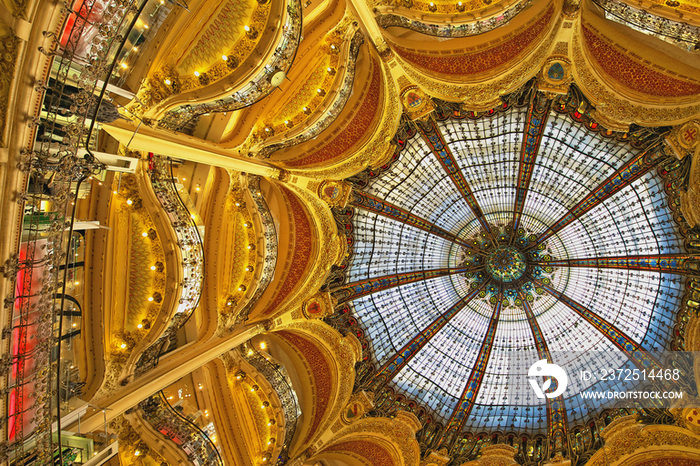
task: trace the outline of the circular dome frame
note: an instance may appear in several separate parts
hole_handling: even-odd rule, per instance
[[[688,309],[685,304],[691,281],[696,281],[698,256],[698,234],[690,229],[677,208],[679,191],[687,180],[689,160],[679,161],[665,154],[662,149],[663,139],[668,129],[632,127],[629,132],[623,133],[607,130],[593,119],[593,109],[574,84],[565,96],[545,96],[530,83],[519,91],[504,97],[502,106],[486,112],[467,112],[457,104],[435,100],[435,119],[427,122],[412,122],[404,115],[401,127],[394,139],[397,148],[390,162],[377,169],[369,169],[347,180],[354,185],[349,208],[334,210],[337,221],[347,235],[350,255],[347,261],[335,270],[325,287],[340,304],[335,315],[328,320],[344,330],[351,329],[362,341],[364,361],[358,368],[356,388],[376,392],[378,406],[399,405],[416,413],[425,424],[419,435],[424,448],[448,448],[452,455],[466,457],[480,439],[494,437],[522,438],[523,446],[534,441],[543,444],[546,438],[543,432],[504,428],[469,431],[468,414],[455,408],[448,420],[435,417],[435,411],[402,390],[394,380],[399,371],[459,310],[453,306],[428,325],[405,345],[394,345],[395,354],[381,363],[376,357],[372,332],[349,304],[357,298],[411,283],[471,273],[471,286],[460,295],[461,301],[490,297],[492,305],[503,302],[510,281],[517,285],[514,290],[529,282],[536,291],[529,294],[518,288],[509,304],[523,307],[536,336],[539,314],[530,304],[546,295],[576,311],[590,324],[597,315],[555,289],[550,274],[557,268],[588,267],[644,269],[659,271],[666,267],[688,278],[686,285],[676,283],[678,311],[675,325],[668,329],[668,345],[675,349],[683,349],[682,330],[687,321]],[[676,254],[674,266],[657,261],[652,264],[649,257],[635,257],[632,263],[627,257],[603,258],[578,263],[562,250],[564,257],[557,257],[550,248],[537,248],[543,235],[551,238],[577,218],[576,214],[557,230],[549,229],[538,236],[521,227],[529,222],[524,206],[538,151],[550,112],[554,115],[562,115],[593,137],[626,145],[637,151],[633,161],[625,160],[611,170],[609,178],[620,175],[620,185],[600,192],[607,199],[631,182],[624,177],[634,180],[657,169],[664,181],[661,186],[669,200],[667,219],[673,218],[680,247],[689,253]],[[517,130],[526,137],[519,165],[513,220],[509,226],[493,227],[480,208],[449,148],[438,126],[444,122],[490,120],[514,109],[520,109],[522,115],[527,114],[525,125]],[[438,222],[422,218],[410,209],[404,209],[366,190],[373,181],[391,172],[392,166],[402,157],[401,153],[419,133],[431,146],[431,156],[441,160],[442,166],[461,190],[478,226],[468,234],[450,232]],[[451,261],[448,267],[418,269],[386,276],[379,273],[364,280],[353,280],[353,268],[357,263],[360,228],[355,223],[356,210],[376,213],[428,233],[428,237],[446,240],[459,246],[450,252]],[[493,253],[469,241],[483,239],[486,247],[508,248],[525,259],[525,265],[517,265],[513,279],[497,280],[482,261],[476,261],[481,269],[481,284],[473,266],[471,272],[457,265],[455,249],[465,252],[482,250],[481,258]],[[557,407],[548,405],[548,433],[554,440],[553,448],[559,450],[571,442],[571,435],[591,428],[590,420],[601,414],[601,409],[575,422],[567,421],[563,402]],[[458,406],[466,399],[476,399],[481,378],[471,392],[468,388],[474,382],[473,377],[468,380]],[[533,262],[541,269],[537,277],[533,277]],[[484,366],[488,361],[488,354],[477,366]],[[591,209],[589,205],[581,209],[580,215]],[[491,320],[498,321],[498,309]],[[542,256],[530,257],[531,251]],[[496,333],[490,326],[486,332]]]

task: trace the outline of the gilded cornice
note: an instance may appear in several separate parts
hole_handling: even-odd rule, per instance
[[[529,79],[538,73],[544,61],[548,56],[559,30],[562,18],[558,18],[552,29],[543,41],[530,56],[504,75],[488,82],[476,84],[454,84],[438,81],[422,73],[403,60],[397,57],[407,75],[424,90],[433,96],[444,100],[465,102],[472,108],[481,108],[491,106],[503,95],[508,93],[521,86]]]
[[[418,443],[415,439],[415,433],[413,423],[403,417],[405,413],[399,412],[395,419],[379,418],[364,418],[342,429],[335,434],[330,444],[324,447],[319,454],[342,442],[346,442],[355,438],[375,438],[374,441],[389,440],[400,455],[402,460],[396,464],[408,466],[417,466],[420,461],[420,451]]]
[[[646,425],[638,423],[635,415],[619,418],[606,427],[602,434],[606,444],[591,457],[585,466],[607,466],[613,464],[637,452],[648,451],[669,450],[669,447],[679,447],[700,450],[700,436],[694,434],[685,428],[663,425]]]
[[[316,260],[310,270],[306,272],[307,279],[293,295],[285,299],[285,303],[273,311],[271,319],[291,309],[299,308],[306,299],[317,292],[328,274],[332,266],[340,261],[343,249],[332,214],[327,204],[306,190],[291,184],[284,184],[284,186],[292,190],[302,201],[311,216],[318,236],[315,242],[318,250],[315,256]]]
[[[347,159],[341,162],[334,164],[327,168],[316,169],[290,170],[291,174],[298,174],[311,178],[320,180],[327,179],[343,179],[358,173],[379,160],[386,159],[387,153],[392,152],[394,148],[389,142],[398,128],[401,112],[401,105],[399,101],[397,86],[393,79],[388,64],[381,62],[384,93],[383,112],[368,142]]]
[[[467,39],[451,39],[438,49],[425,50],[425,43],[415,41],[405,42],[392,39],[391,48],[404,62],[441,81],[457,83],[484,81],[506,69],[511,68],[523,57],[531,53],[543,40],[557,19],[559,12],[554,3],[549,3],[528,22],[496,39],[475,46]]]
[[[308,335],[315,340],[322,342],[324,346],[332,355],[331,364],[335,365],[337,377],[336,386],[331,388],[332,398],[332,407],[325,413],[324,418],[319,424],[315,432],[311,433],[308,444],[312,444],[318,440],[330,426],[334,422],[338,419],[342,410],[346,405],[352,394],[355,375],[354,366],[358,359],[356,348],[357,344],[353,336],[342,337],[340,333],[321,321],[317,320],[297,321],[275,328],[275,332],[280,331],[290,331],[303,335]]]
[[[0,147],[4,147],[7,142],[4,136],[6,131],[9,100],[16,65],[19,51],[20,39],[14,36],[13,31],[9,29],[9,34],[0,38]],[[26,8],[26,3],[14,3],[18,7],[24,5]],[[14,10],[18,12],[24,10]]]
[[[674,124],[678,124],[700,115],[700,105],[681,106],[677,104],[666,107],[655,107],[643,103],[635,104],[627,97],[621,95],[606,85],[591,71],[591,67],[583,50],[580,28],[580,22],[577,22],[571,47],[574,68],[573,72],[575,80],[586,96],[596,108],[596,112],[605,119],[625,125],[632,123],[651,126]]]

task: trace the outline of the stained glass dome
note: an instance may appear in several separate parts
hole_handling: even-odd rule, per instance
[[[584,421],[598,410],[601,403],[576,396],[587,384],[574,380],[563,395],[544,404],[530,392],[525,393],[515,380],[526,376],[527,366],[516,361],[527,353],[576,368],[581,354],[596,352],[595,365],[617,368],[639,363],[635,351],[668,349],[691,260],[669,204],[659,167],[670,160],[663,148],[663,129],[637,129],[624,133],[606,130],[596,123],[573,94],[549,99],[531,88],[504,99],[502,107],[476,114],[442,102],[427,121],[405,121],[394,142],[399,146],[391,163],[353,178],[354,188],[348,207],[343,213],[351,225],[352,250],[344,283],[332,293],[340,303],[345,303],[367,338],[374,373],[370,375],[370,388],[386,384],[425,407],[447,432],[469,430],[548,432]]]

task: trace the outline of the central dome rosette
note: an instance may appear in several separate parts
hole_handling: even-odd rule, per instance
[[[641,129],[632,134],[608,131],[579,110],[582,97],[575,92],[550,100],[530,87],[506,98],[503,105],[488,112],[470,113],[455,105],[437,102],[433,120],[414,122],[406,120],[394,139],[397,148],[390,164],[363,172],[348,180],[354,187],[347,208],[334,211],[349,239],[349,259],[328,284],[341,309],[336,315],[365,339],[364,363],[358,371],[358,387],[373,393],[381,409],[398,406],[413,410],[424,424],[432,448],[453,448],[458,437],[468,444],[468,432],[516,432],[549,435],[560,448],[572,426],[584,425],[603,408],[603,400],[583,399],[579,394],[593,383],[571,383],[557,399],[541,401],[531,390],[526,378],[531,362],[546,359],[570,370],[582,370],[581,354],[596,352],[596,363],[610,369],[639,367],[638,352],[666,349],[676,344],[673,329],[691,263],[697,262],[697,253],[688,253],[656,167],[682,167],[664,152],[662,129]]]
[[[508,283],[521,278],[525,272],[526,266],[525,255],[512,246],[500,246],[489,254],[486,263],[486,269],[493,279],[498,281]]]

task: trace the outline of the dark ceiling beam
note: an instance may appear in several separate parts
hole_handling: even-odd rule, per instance
[[[640,369],[652,369],[657,370],[661,368],[660,364],[644,352],[643,348],[621,330],[611,323],[586,307],[541,281],[530,277],[533,283],[538,287],[540,287],[568,307],[607,338],[619,349]]]
[[[486,283],[485,281],[481,286],[473,290],[443,313],[436,319],[419,332],[414,338],[405,345],[380,367],[369,383],[370,390],[375,392],[385,383],[392,380],[411,359],[448,323],[474,298],[475,298],[484,287]]]
[[[417,125],[424,139],[458,190],[488,236],[493,245],[497,247],[497,243],[494,233],[492,232],[483,212],[449,148],[434,121],[430,120],[427,124],[429,129],[420,124]]]
[[[445,268],[423,271],[414,271],[367,279],[347,284],[340,287],[332,291],[332,294],[339,304],[346,302],[374,293],[406,284],[454,274],[470,272],[470,269],[461,267],[459,268]]]
[[[555,447],[555,451],[559,451],[565,447],[568,423],[564,402],[564,398],[561,395],[555,398],[547,398],[547,433],[554,441]],[[518,294],[520,299],[533,335],[538,354],[540,360],[544,359],[553,364],[552,358],[542,331],[532,310],[522,291],[518,289]]]
[[[354,189],[348,204],[358,208],[376,213],[383,216],[414,227],[444,239],[478,253],[481,253],[463,240],[453,234],[414,214],[385,200],[362,191]]]
[[[524,131],[524,136],[521,150],[515,197],[513,223],[513,233],[511,236],[511,245],[516,238],[522,214],[537,156],[548,118],[551,104],[551,100],[546,99],[543,94],[536,92],[532,96]]]
[[[695,254],[661,254],[657,255],[631,256],[606,257],[583,259],[579,259],[557,260],[545,262],[534,262],[534,265],[557,267],[570,267],[603,268],[635,270],[643,271],[662,272],[681,275],[696,275],[700,274],[700,255]]]
[[[537,237],[536,241],[527,249],[532,249],[549,238],[604,201],[653,169],[660,158],[659,155],[663,152],[660,146],[654,146],[653,148],[640,152],[611,175],[566,213],[544,232]]]
[[[449,450],[456,440],[461,432],[475,404],[479,390],[481,386],[490,357],[502,307],[503,300],[502,289],[497,297],[497,303],[494,308],[490,323],[485,335],[478,355],[464,389],[439,441],[438,448],[445,447]]]

